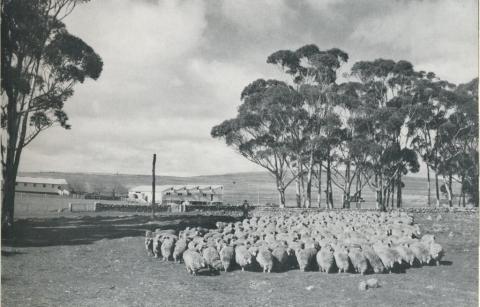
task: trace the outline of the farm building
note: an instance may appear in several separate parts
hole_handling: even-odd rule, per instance
[[[155,202],[160,204],[165,203],[183,203],[185,200],[192,204],[202,204],[219,203],[223,202],[223,185],[157,185],[155,189]],[[145,185],[135,187],[129,190],[128,196],[130,200],[134,200],[142,202],[151,202],[152,198],[152,186]]]
[[[16,192],[33,193],[51,194],[62,195],[69,195],[68,186],[68,182],[64,179],[45,178],[25,177],[17,177],[16,182]]]

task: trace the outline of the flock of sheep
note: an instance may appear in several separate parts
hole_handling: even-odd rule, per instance
[[[268,215],[256,215],[241,222],[231,223],[217,222],[217,229],[207,229],[199,227],[186,229],[177,233],[173,230],[146,231],[145,246],[148,253],[164,260],[184,261],[187,271],[194,275],[201,269],[206,268],[219,271],[232,269],[237,264],[243,270],[260,266],[264,272],[283,271],[294,268],[298,268],[303,271],[317,269],[323,272],[334,272],[381,273],[407,266],[428,264],[434,260],[438,266],[444,254],[441,244],[436,243],[433,235],[421,235],[418,224],[414,224],[412,217],[402,212],[361,212],[357,211],[339,212],[332,211],[315,213],[286,215],[281,213],[272,213]]]

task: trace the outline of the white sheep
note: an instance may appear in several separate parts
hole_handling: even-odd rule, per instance
[[[220,253],[220,259],[222,264],[225,271],[226,273],[234,260],[234,254],[235,256],[234,247],[226,245],[224,245],[221,249],[219,255]]]
[[[241,268],[243,272],[245,268],[252,263],[252,256],[245,245],[240,245],[235,247],[235,261]]]
[[[270,273],[273,267],[273,258],[272,254],[269,249],[263,246],[261,246],[258,250],[257,254],[256,255],[256,259],[257,261],[263,269],[264,274],[266,272]]]
[[[430,244],[430,248],[429,250],[431,259],[435,261],[436,265],[439,266],[440,264],[440,262],[444,255],[444,251],[441,245],[437,243],[433,242]]]
[[[349,250],[348,255],[349,258],[351,262],[357,273],[361,273],[363,276],[367,271],[368,267],[368,263],[366,258],[362,252],[362,250],[358,248],[353,248]]]
[[[319,270],[323,272],[329,273],[334,266],[335,264],[334,253],[332,248],[330,245],[326,245],[320,249],[316,256],[317,263],[319,267]]]
[[[173,258],[175,262],[179,261],[182,256],[183,252],[187,249],[187,242],[185,239],[181,239],[176,242],[173,252]]]
[[[161,249],[162,255],[164,261],[168,261],[170,258],[172,254],[174,247],[175,242],[173,238],[166,238],[161,245]]]
[[[284,270],[288,268],[288,262],[289,256],[288,256],[286,248],[282,246],[278,246],[272,250],[272,255],[274,262],[274,267],[278,270]]]
[[[349,272],[348,271],[350,266],[349,262],[348,253],[344,246],[336,246],[334,250],[334,256],[335,262],[338,268],[338,273],[344,272],[343,273]]]
[[[196,275],[197,271],[201,269],[206,267],[205,261],[201,255],[197,252],[193,250],[186,250],[183,254],[183,259],[186,266],[187,271],[191,274]]]
[[[362,250],[364,255],[367,259],[375,274],[376,273],[383,273],[385,269],[385,267],[381,259],[375,252],[371,247],[367,248],[364,247]]]
[[[221,265],[221,259],[219,254],[215,248],[211,246],[204,249],[202,254],[205,261],[206,266],[211,270],[219,270]]]
[[[153,255],[153,235],[151,231],[146,231],[145,238],[145,246],[147,253],[148,256]]]

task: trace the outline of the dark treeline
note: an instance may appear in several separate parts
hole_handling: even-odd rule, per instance
[[[427,167],[428,193],[428,205],[439,205],[441,193],[448,195],[449,206],[453,206],[452,184],[455,180],[462,186],[458,204],[464,205],[468,202],[478,204],[478,77],[467,84],[456,85],[437,77],[433,72],[417,71],[410,62],[381,59],[356,62],[340,83],[338,76],[340,68],[349,60],[348,54],[340,49],[321,50],[315,45],[306,45],[294,51],[288,50],[276,51],[267,58],[267,63],[278,66],[290,81],[258,79],[246,86],[242,92],[237,116],[214,127],[211,132],[213,137],[222,139],[244,157],[268,170],[275,179],[280,206],[285,206],[285,189],[292,183],[296,187],[296,206],[309,208],[315,201],[318,206],[333,207],[333,185],[337,186],[343,193],[342,208],[349,208],[352,202],[360,201],[363,188],[375,189],[377,209],[384,210],[388,207],[402,207],[403,176],[420,171],[420,158]]]

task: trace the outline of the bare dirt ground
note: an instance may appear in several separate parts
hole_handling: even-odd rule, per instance
[[[420,224],[425,233],[435,233],[439,242],[445,247],[446,254],[441,266],[427,266],[408,269],[401,273],[362,276],[357,274],[331,274],[293,270],[281,273],[242,272],[238,270],[217,275],[206,274],[194,277],[187,273],[183,264],[162,261],[146,256],[143,243],[143,237],[145,229],[164,228],[181,228],[198,225],[213,227],[216,220],[228,220],[228,217],[188,216],[166,215],[157,217],[154,222],[147,216],[123,216],[101,215],[89,217],[71,216],[48,218],[20,219],[16,225],[18,233],[14,241],[4,242],[2,249],[2,306],[229,306],[408,306],[478,306],[478,218],[477,214],[445,213],[440,221],[436,221],[437,215],[415,215],[415,221]],[[358,288],[359,282],[372,277],[377,278],[382,287],[361,292]]]

